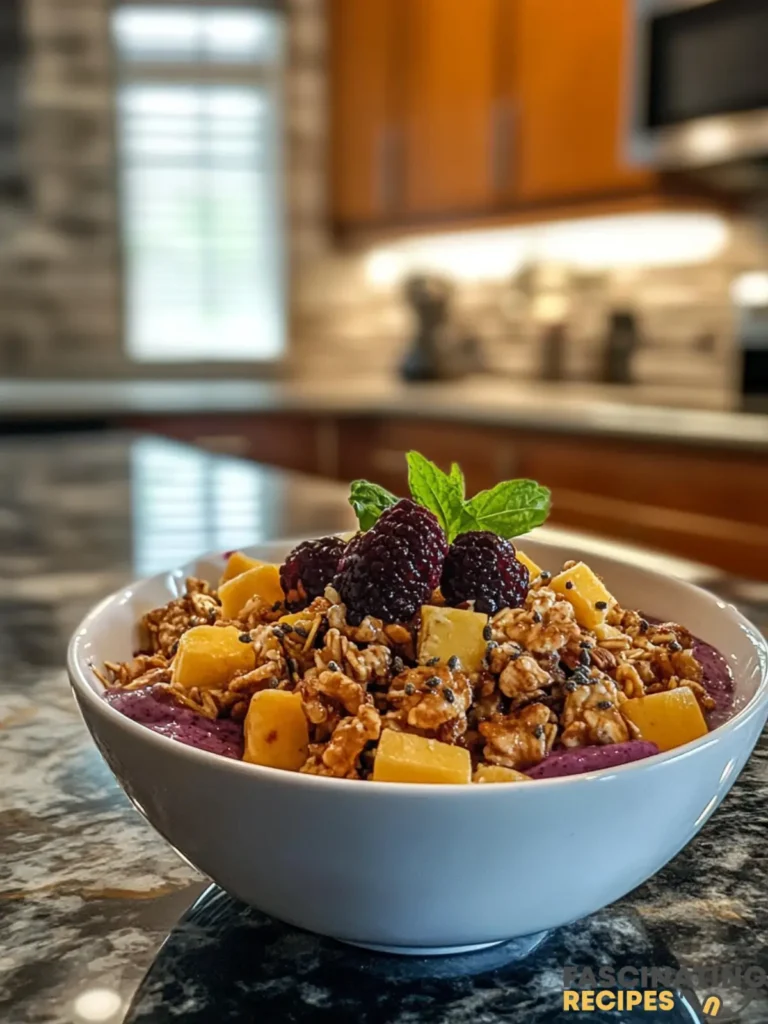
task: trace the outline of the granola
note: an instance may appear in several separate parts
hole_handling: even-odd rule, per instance
[[[373,775],[379,741],[386,732],[420,737],[422,742],[461,748],[476,778],[484,778],[483,765],[526,772],[550,756],[583,747],[610,747],[643,738],[625,708],[627,702],[686,687],[705,714],[714,708],[691,632],[678,624],[653,622],[637,611],[599,601],[603,614],[584,626],[576,605],[549,572],[535,576],[520,607],[504,608],[485,618],[467,608],[468,628],[477,629],[475,671],[465,671],[459,655],[419,659],[420,619],[390,623],[371,615],[351,616],[333,586],[298,612],[288,614],[283,604],[254,593],[233,618],[224,618],[217,591],[205,581],[189,578],[183,595],[146,614],[141,621],[143,649],[124,662],[108,662],[96,672],[109,693],[150,691],[171,706],[187,709],[211,720],[245,721],[254,696],[270,688],[299,695],[307,729],[306,757],[297,767],[302,773],[365,780]],[[180,639],[197,626],[229,628],[238,652],[251,648],[253,667],[238,668],[218,686],[188,685],[174,671]],[[438,589],[429,603],[446,604]]]

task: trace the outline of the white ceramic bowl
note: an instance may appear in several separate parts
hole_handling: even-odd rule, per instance
[[[759,633],[733,607],[686,583],[608,558],[584,554],[622,604],[661,618],[678,621],[723,651],[735,676],[737,712],[725,725],[687,746],[627,766],[527,785],[443,786],[367,783],[291,773],[237,762],[180,744],[127,719],[100,698],[101,686],[88,666],[131,656],[139,616],[182,592],[184,576],[193,574],[216,580],[224,560],[212,556],[177,571],[134,584],[104,601],[86,618],[70,642],[68,668],[74,693],[93,738],[129,797],[151,824],[190,862],[233,895],[282,920],[341,940],[411,952],[463,948],[536,933],[579,919],[616,900],[658,871],[697,833],[732,786],[757,741],[768,714],[768,648]],[[547,542],[527,540],[524,548],[540,565],[556,567],[580,551]],[[284,544],[251,549],[255,556],[278,561],[289,547]]]

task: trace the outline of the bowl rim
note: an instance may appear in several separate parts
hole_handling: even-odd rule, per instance
[[[104,717],[125,729],[130,736],[170,753],[174,748],[176,756],[226,771],[243,772],[252,778],[284,785],[328,787],[337,792],[341,786],[361,793],[361,780],[330,777],[277,769],[227,757],[177,741],[127,717],[109,704],[89,683],[86,673],[92,671],[83,647],[94,625],[109,607],[123,603],[141,586],[183,573],[183,567],[178,566],[151,576],[140,578],[116,590],[95,605],[83,618],[73,633],[67,648],[67,668],[70,685],[79,704],[84,703],[96,714]],[[629,562],[612,554],[601,556],[604,560],[628,567],[647,576],[663,579],[673,578],[685,590],[701,595],[716,605],[719,612],[729,615],[742,630],[754,648],[761,671],[761,677],[754,694],[733,716],[703,736],[677,748],[621,765],[572,775],[536,779],[535,793],[544,787],[584,784],[588,782],[605,781],[634,772],[662,769],[665,765],[694,756],[720,742],[722,738],[748,724],[768,704],[768,640],[735,606],[702,587],[669,574]],[[484,785],[377,782],[375,786],[364,787],[362,793],[392,794],[454,798],[460,793],[530,791],[530,787],[513,782]],[[278,538],[242,548],[276,547],[292,543]],[[222,559],[222,552],[205,553],[190,561],[216,561]],[[563,547],[545,538],[529,538],[539,545],[550,547]]]

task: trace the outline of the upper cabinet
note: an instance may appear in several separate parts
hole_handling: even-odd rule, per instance
[[[502,0],[407,0],[403,29],[402,72],[403,88],[403,189],[401,209],[404,216],[484,210],[495,185],[493,175],[493,142],[496,89],[497,26]]]
[[[659,186],[654,174],[627,166],[622,157],[622,116],[627,6],[624,0],[329,0],[331,45],[332,205],[335,227],[352,232],[419,224],[437,225],[493,216],[508,217],[525,210],[589,203],[592,213],[601,200],[652,194]]]
[[[511,187],[521,202],[584,196],[592,197],[651,188],[655,182],[651,173],[629,167],[622,153],[627,5],[621,0],[511,0],[515,8],[515,30],[516,72],[513,98],[517,142]]]
[[[403,0],[330,0],[328,5],[330,36],[331,150],[332,171],[331,178],[332,207],[338,223],[359,223],[381,221],[397,213],[401,174],[397,145],[401,127],[397,102],[398,84],[398,22]]]

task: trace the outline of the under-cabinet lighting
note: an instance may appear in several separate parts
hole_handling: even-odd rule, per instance
[[[414,237],[371,250],[367,256],[365,269],[368,281],[373,285],[391,286],[412,272],[442,273],[460,281],[500,280],[510,276],[527,263],[555,263],[576,268],[609,270],[618,267],[643,267],[685,265],[705,262],[714,258],[725,248],[729,234],[727,221],[717,214],[701,212],[680,212],[618,215],[527,226]]]

